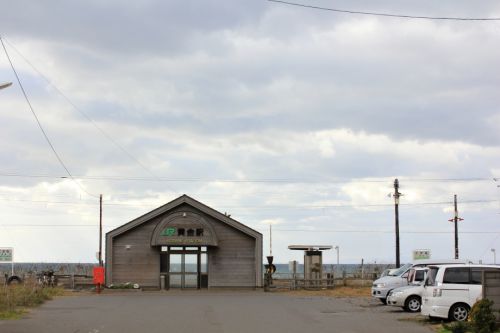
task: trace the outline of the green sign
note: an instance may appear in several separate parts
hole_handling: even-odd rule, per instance
[[[13,260],[13,249],[11,248],[0,248],[0,262],[12,262]]]
[[[176,235],[176,228],[170,227],[168,228],[166,228],[162,231],[161,236],[172,236]]]
[[[421,249],[417,250],[414,250],[413,253],[413,260],[430,259],[431,255],[431,251],[428,249]]]

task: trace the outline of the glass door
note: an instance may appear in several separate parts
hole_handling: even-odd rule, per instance
[[[184,256],[184,273],[183,275],[184,279],[184,283],[183,288],[198,288],[198,254],[189,254],[185,253]]]
[[[169,288],[181,288],[183,287],[182,283],[183,277],[182,271],[183,261],[183,254],[170,253],[169,258]]]
[[[167,246],[161,248],[160,263],[160,271],[165,280],[165,284],[167,288],[208,288],[207,255],[207,247],[165,247]]]

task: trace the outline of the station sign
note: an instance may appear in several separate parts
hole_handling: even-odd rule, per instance
[[[430,249],[418,249],[413,251],[413,260],[430,259],[431,257],[431,253]]]
[[[13,248],[0,248],[0,263],[6,263],[13,262]]]
[[[176,228],[172,227],[167,227],[162,231],[160,235],[169,237],[177,235],[176,234]]]

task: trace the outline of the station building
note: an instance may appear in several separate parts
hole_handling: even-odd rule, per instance
[[[249,287],[253,288],[262,286],[262,234],[186,195],[184,195],[107,233],[106,238],[106,286],[117,285],[129,282],[138,284],[142,287],[171,289],[176,288]]]

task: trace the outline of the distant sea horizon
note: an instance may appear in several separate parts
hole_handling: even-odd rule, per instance
[[[40,272],[50,270],[60,274],[72,274],[91,275],[93,267],[98,266],[97,262],[93,263],[65,262],[14,262],[14,273],[18,274],[34,272]],[[323,272],[328,273],[333,272],[337,273],[344,272],[348,275],[361,271],[362,266],[358,263],[354,264],[347,263],[335,264],[325,263],[323,266]],[[379,273],[388,268],[394,268],[394,265],[386,264],[364,264],[363,267],[366,273],[372,272]],[[289,263],[275,263],[277,275],[284,274],[288,274],[292,273]],[[11,270],[11,263],[0,263],[0,272],[2,275],[6,273],[10,274]],[[297,264],[296,272],[299,274],[303,273],[304,266],[300,263]],[[266,264],[265,260],[263,264],[264,266]]]

